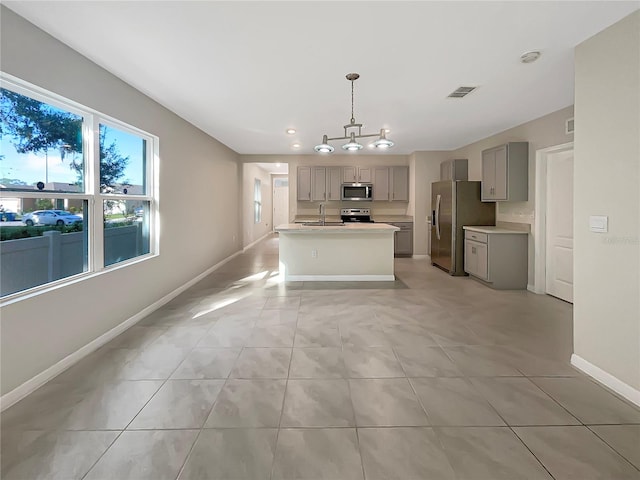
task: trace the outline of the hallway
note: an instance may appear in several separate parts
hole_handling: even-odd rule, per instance
[[[551,297],[520,291],[494,291],[468,278],[451,277],[420,259],[397,258],[395,282],[306,282],[283,284],[278,277],[278,239],[273,235],[226,264],[169,303],[2,414],[2,479],[119,479],[327,479],[470,480],[557,479],[640,479],[640,410],[601,387],[569,365],[573,338],[571,305]]]

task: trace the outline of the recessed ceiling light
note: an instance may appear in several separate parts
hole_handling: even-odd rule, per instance
[[[539,51],[530,51],[523,53],[520,58],[521,62],[524,63],[530,63],[534,62],[541,56],[541,52]]]
[[[292,128],[290,128],[286,130],[286,133],[290,135],[292,135],[296,133],[296,130]]]
[[[293,149],[294,148],[299,148],[302,146],[298,143],[295,143],[291,145]]]

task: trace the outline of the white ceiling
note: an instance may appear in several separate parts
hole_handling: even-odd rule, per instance
[[[3,1],[5,5],[241,154],[309,154],[324,134],[340,137],[350,117],[350,85],[344,75],[356,71],[362,76],[355,84],[355,117],[370,134],[387,127],[396,145],[389,153],[407,154],[418,150],[451,150],[573,104],[573,49],[579,43],[639,8],[638,1],[439,2],[326,2],[103,1]],[[480,86],[465,99],[447,99],[447,95],[460,86]],[[521,64],[518,57],[527,50],[540,50],[543,56],[533,64]],[[286,135],[285,128],[297,128],[297,135]],[[295,141],[302,145],[297,150],[290,147]]]

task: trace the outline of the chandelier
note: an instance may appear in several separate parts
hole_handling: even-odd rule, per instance
[[[356,139],[371,137],[380,137],[376,141],[372,143],[373,147],[384,150],[391,147],[395,144],[390,140],[386,138],[386,133],[385,129],[381,129],[379,133],[373,134],[362,134],[362,128],[363,124],[357,123],[354,117],[354,82],[361,76],[357,73],[348,73],[345,78],[351,82],[351,114],[350,123],[343,126],[344,130],[344,136],[328,138],[328,135],[323,135],[322,143],[314,147],[315,151],[321,153],[332,153],[335,149],[328,142],[334,140],[350,140],[342,146],[342,149],[349,151],[357,151],[362,149],[363,145],[358,143]]]

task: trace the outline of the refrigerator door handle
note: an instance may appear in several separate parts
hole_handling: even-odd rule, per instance
[[[440,211],[441,199],[441,195],[438,194],[436,198],[435,222],[437,239],[441,240],[440,229]]]

